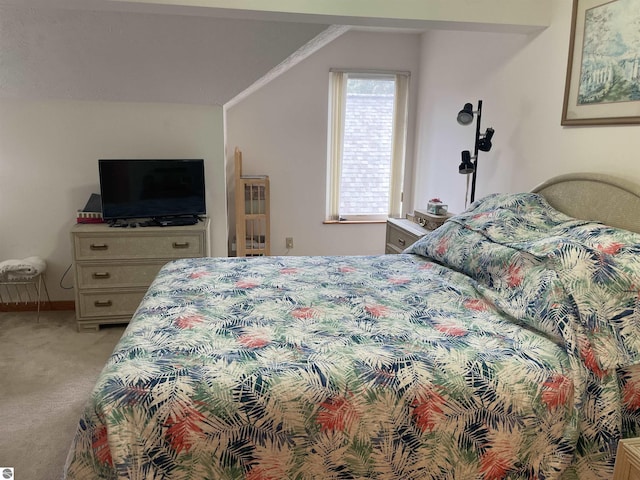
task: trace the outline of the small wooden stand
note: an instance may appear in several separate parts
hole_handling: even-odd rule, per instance
[[[640,480],[640,438],[632,438],[628,439],[619,440],[613,477],[613,480]]]
[[[269,177],[265,175],[247,176],[242,175],[242,152],[236,147],[234,154],[235,166],[235,179],[236,239],[236,256],[240,257],[255,256],[265,256],[270,255],[270,230]]]

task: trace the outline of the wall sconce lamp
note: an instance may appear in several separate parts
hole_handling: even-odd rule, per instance
[[[459,167],[459,173],[464,174],[472,174],[471,191],[470,201],[473,202],[475,198],[475,188],[476,182],[478,151],[488,152],[492,147],[492,138],[495,132],[493,128],[487,128],[484,134],[480,134],[481,126],[482,100],[479,100],[477,110],[474,112],[472,103],[466,103],[463,108],[458,114],[457,119],[458,123],[462,125],[468,125],[472,123],[475,114],[477,118],[474,148],[474,156],[467,150],[461,152],[462,161]]]

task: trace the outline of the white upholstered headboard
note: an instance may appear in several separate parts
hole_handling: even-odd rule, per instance
[[[581,219],[598,221],[608,225],[640,233],[640,185],[624,179],[610,175],[593,173],[574,173],[555,177],[535,187],[532,191],[540,194],[556,209],[572,217]]]

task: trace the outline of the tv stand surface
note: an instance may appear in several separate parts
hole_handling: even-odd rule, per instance
[[[181,216],[179,217],[166,217],[154,218],[153,221],[156,222],[156,225],[165,227],[168,226],[180,226],[195,225],[200,221],[199,217],[195,216],[187,216],[183,217]]]
[[[185,226],[195,225],[199,222],[203,222],[202,218],[196,215],[191,216],[159,217],[139,219],[123,219],[113,220],[109,222],[109,227],[122,228],[149,227]]]
[[[76,299],[75,306],[78,331],[98,330],[101,325],[127,323],[137,308],[142,298],[161,267],[168,262],[174,259],[204,257],[209,255],[209,219],[204,217],[202,221],[193,225],[177,226],[170,229],[158,226],[146,228],[111,228],[106,224],[76,224],[71,232],[73,248],[74,273]]]

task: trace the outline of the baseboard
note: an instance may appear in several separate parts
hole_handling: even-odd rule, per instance
[[[39,310],[37,302],[23,302],[19,303],[0,303],[0,312],[12,312],[35,311]],[[40,311],[75,311],[75,301],[54,301],[50,302],[44,301],[40,305]]]

